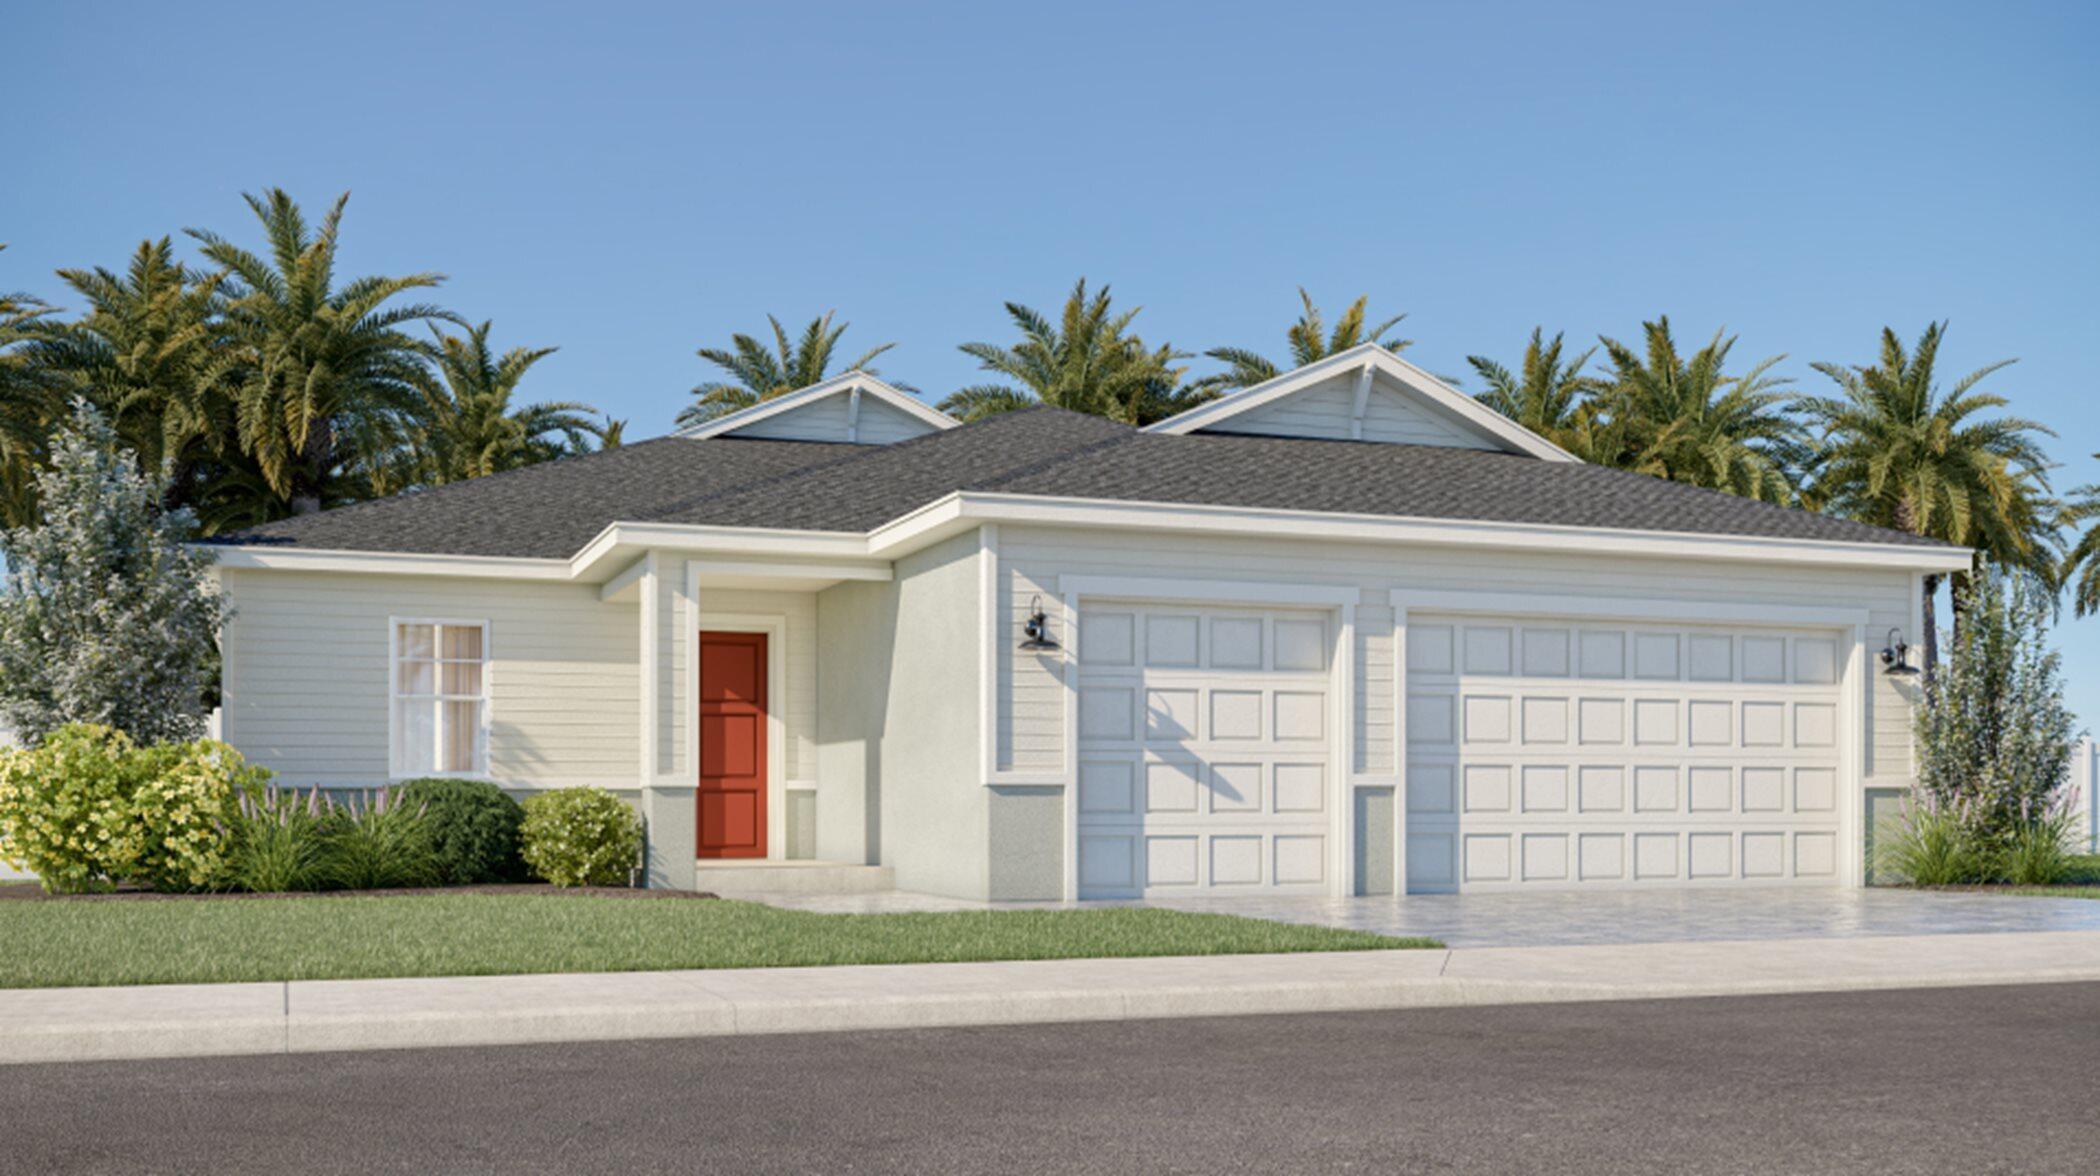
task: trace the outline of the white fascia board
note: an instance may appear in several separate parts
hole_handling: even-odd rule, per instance
[[[192,547],[213,555],[219,568],[546,580],[570,579],[570,560],[303,549],[266,546],[239,546],[197,544]]]
[[[1261,383],[1195,407],[1147,427],[1144,431],[1171,434],[1188,434],[1256,408],[1337,375],[1361,368],[1381,369],[1436,408],[1458,419],[1461,423],[1505,443],[1513,450],[1546,460],[1568,462],[1580,460],[1544,438],[1484,406],[1375,342],[1356,346]]]
[[[722,435],[833,395],[850,393],[857,390],[864,395],[872,396],[938,429],[953,428],[962,423],[944,413],[864,372],[853,371],[688,428],[675,431],[676,435],[698,440]]]
[[[1969,568],[1971,553],[1964,548],[1599,529],[1549,525],[1341,514],[1254,508],[959,492],[870,536],[890,541],[872,547],[870,554],[891,560],[924,544],[926,536],[958,521],[967,526],[990,522],[1401,544],[1414,544],[1545,551],[1581,555],[1616,555],[1808,565],[1951,571]]]

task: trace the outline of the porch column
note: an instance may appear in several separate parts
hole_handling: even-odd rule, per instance
[[[641,705],[640,785],[646,844],[645,883],[649,888],[692,889],[696,886],[697,799],[695,779],[679,774],[677,754],[666,755],[666,702],[675,705],[675,697],[666,697],[668,638],[677,636],[674,596],[661,571],[657,553],[649,553],[639,582]]]

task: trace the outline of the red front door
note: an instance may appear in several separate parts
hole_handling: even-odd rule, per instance
[[[754,633],[704,632],[700,635],[699,706],[698,856],[702,858],[763,858],[767,850],[767,635]]]

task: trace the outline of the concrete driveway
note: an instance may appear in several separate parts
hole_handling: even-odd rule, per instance
[[[1345,898],[1252,897],[1156,900],[1149,905],[1436,938],[1453,947],[1551,946],[2049,931],[2100,931],[2100,899],[2059,899],[1960,892],[1776,888],[1612,891]],[[775,905],[830,912],[985,909],[988,904],[891,892],[853,895],[750,895]]]

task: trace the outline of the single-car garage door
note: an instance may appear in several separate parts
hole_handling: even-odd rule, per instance
[[[1840,864],[1840,640],[1834,631],[1548,622],[1534,619],[1410,616],[1407,631],[1407,884],[1414,891],[1626,885],[1837,883]]]
[[[1080,895],[1089,898],[1229,892],[1324,893],[1329,881],[1330,822],[1334,778],[1330,674],[1335,633],[1330,617],[1322,613],[1116,604],[1083,601],[1079,651],[1077,868]]]

